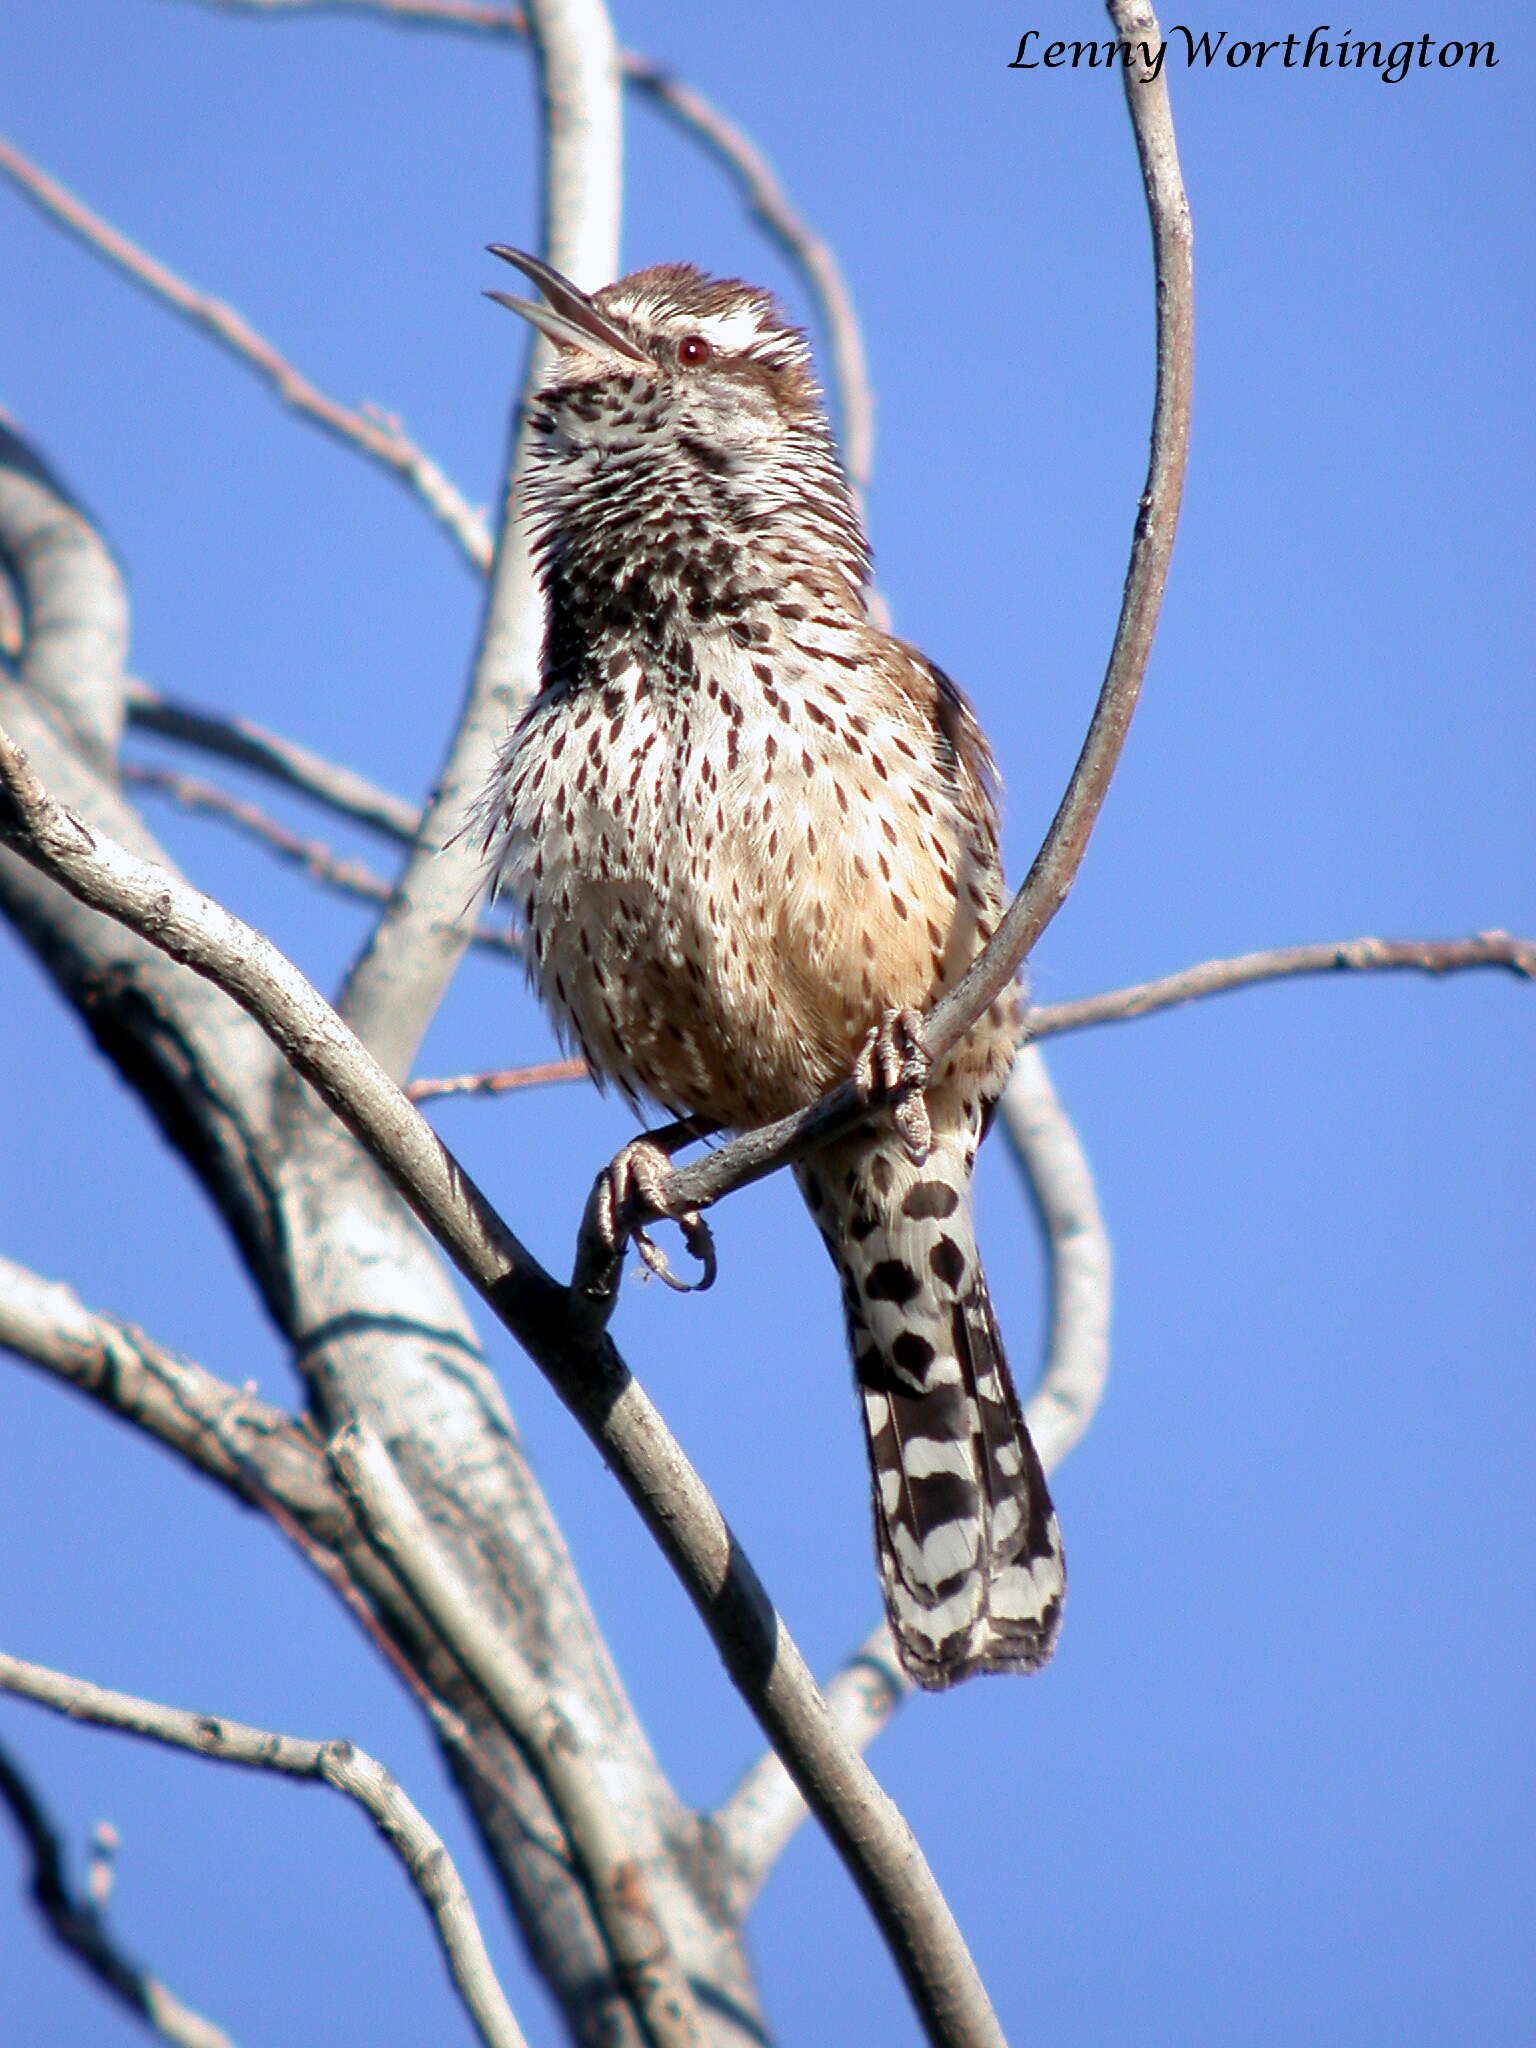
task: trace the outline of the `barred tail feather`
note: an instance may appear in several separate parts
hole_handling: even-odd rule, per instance
[[[799,1167],[801,1187],[839,1269],[871,1464],[877,1554],[887,1612],[903,1667],[923,1687],[941,1689],[979,1671],[1032,1671],[1049,1659],[1059,1630],[1065,1578],[1058,1528],[1043,1474],[1008,1369],[970,1224],[970,1181],[980,1116],[964,1108],[945,1125],[936,1114],[933,1152],[919,1168],[889,1132],[844,1140]]]

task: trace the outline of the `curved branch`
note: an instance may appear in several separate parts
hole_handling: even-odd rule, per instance
[[[124,851],[47,797],[14,744],[0,734],[0,836],[79,898],[138,931],[239,1001],[360,1141],[546,1376],[613,1468],[704,1620],[742,1697],[782,1755],[871,1907],[932,2040],[958,2048],[1002,2048],[999,2027],[952,1915],[900,1812],[837,1730],[797,1649],[699,1477],[612,1345],[572,1316],[569,1296],[537,1264],[395,1086],[301,975],[266,939],[186,883]]]
[[[349,409],[327,396],[228,304],[198,290],[102,218],[1,136],[0,169],[48,218],[69,229],[145,289],[208,334],[260,375],[286,405],[397,476],[429,510],[473,568],[483,570],[490,561],[491,543],[484,522],[437,464],[412,442],[396,420],[373,409]]]
[[[108,1929],[97,1901],[76,1896],[70,1888],[62,1845],[38,1797],[15,1761],[0,1747],[0,1798],[9,1808],[32,1858],[31,1896],[56,1939],[119,2000],[163,2038],[181,2048],[234,2048],[225,2031],[186,2005],[157,1978],[123,1952]]]
[[[309,1742],[130,1696],[0,1653],[0,1689],[66,1716],[250,1768],[327,1783],[361,1805],[400,1862],[431,1917],[449,1973],[486,2048],[528,2048],[490,1963],[472,1904],[443,1842],[383,1765],[347,1741]],[[195,2048],[212,2048],[214,2035],[199,2041]]]
[[[1459,940],[1385,940],[1367,936],[1347,941],[1271,949],[1205,962],[1157,979],[1092,996],[1030,1008],[1026,1015],[1026,1037],[1036,1040],[1105,1023],[1127,1021],[1199,998],[1282,978],[1380,969],[1421,971],[1438,976],[1474,968],[1502,967],[1526,979],[1536,978],[1536,941],[1493,929]]]
[[[935,1056],[949,1049],[1014,978],[1071,888],[1116,767],[1141,688],[1162,601],[1182,497],[1192,405],[1193,345],[1192,235],[1164,77],[1142,78],[1128,65],[1122,74],[1143,177],[1153,240],[1157,320],[1156,380],[1148,474],[1139,505],[1119,619],[1103,684],[1077,764],[1049,830],[1022,886],[986,949],[930,1015],[927,1039]],[[1156,46],[1162,35],[1148,0],[1107,0],[1120,39]]]

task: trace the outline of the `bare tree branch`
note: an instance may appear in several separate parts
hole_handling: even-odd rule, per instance
[[[650,2048],[699,2048],[702,2038],[697,2007],[652,1904],[649,1883],[602,1783],[598,1761],[587,1752],[570,1718],[505,1635],[492,1628],[441,1548],[378,1438],[353,1424],[331,1441],[330,1456],[375,1540],[383,1547],[469,1674],[482,1687],[504,1724],[534,1763],[569,1834],[570,1843]]]
[[[362,1806],[398,1859],[429,1913],[451,1977],[486,2048],[526,2048],[526,2043],[496,1978],[468,1894],[441,1839],[383,1766],[347,1741],[310,1742],[133,1697],[0,1653],[0,1689],[65,1715],[250,1768],[328,1783]],[[225,2037],[214,2032],[197,2039],[196,2048],[210,2048]]]
[[[816,306],[832,359],[832,382],[845,467],[860,499],[867,489],[873,464],[874,407],[860,325],[851,295],[833,251],[794,208],[769,160],[744,132],[700,92],[643,54],[622,49],[617,55],[623,77],[723,164],[751,213],[799,271]],[[523,38],[530,33],[528,14],[521,6],[479,4],[481,0],[201,0],[219,11],[241,13],[340,12],[375,15],[406,27],[458,30]]]
[[[265,1512],[347,1607],[381,1656],[415,1698],[442,1739],[495,1775],[496,1761],[474,1728],[428,1684],[380,1616],[389,1611],[392,1577],[334,1479],[329,1460],[312,1427],[156,1344],[131,1324],[86,1310],[72,1290],[0,1258],[0,1345],[90,1395],[114,1416],[136,1425],[235,1496]],[[550,1855],[564,1856],[563,1838],[552,1824],[546,1841]]]
[[[1536,978],[1536,941],[1490,930],[1459,940],[1385,940],[1367,936],[1346,941],[1270,949],[1206,962],[1151,981],[1065,1002],[1032,1007],[1027,1014],[1026,1033],[1032,1041],[1109,1022],[1126,1021],[1199,998],[1281,978],[1377,969],[1416,970],[1438,975],[1479,967],[1503,967],[1525,978]]]
[[[553,1061],[516,1068],[413,1080],[405,1089],[408,1098],[415,1103],[452,1097],[497,1095],[526,1088],[589,1078],[589,1071],[584,1060],[578,1058]]]
[[[124,683],[128,724],[257,770],[329,809],[404,845],[414,845],[421,826],[421,809],[354,771],[244,718],[226,717],[160,695],[144,682],[129,677]]]
[[[1265,950],[1205,962],[1153,980],[1085,997],[1026,1008],[1024,1034],[1027,1043],[1103,1024],[1127,1021],[1214,994],[1233,991],[1276,979],[1382,969],[1422,971],[1436,976],[1483,967],[1503,967],[1523,978],[1536,978],[1536,941],[1491,929],[1459,940],[1385,940],[1372,937]],[[525,1087],[585,1079],[589,1071],[581,1059],[572,1059],[514,1068],[418,1079],[406,1091],[416,1103],[448,1096],[496,1095]]]
[[[116,1997],[163,2038],[181,2048],[234,2048],[231,2039],[222,2029],[186,2005],[160,1980],[124,1953],[106,1925],[102,1902],[77,1896],[70,1888],[62,1845],[34,1789],[13,1759],[0,1747],[0,1798],[9,1808],[32,1858],[30,1894],[55,1937]]]
[[[473,567],[483,570],[490,560],[491,542],[482,519],[439,467],[413,443],[396,420],[374,409],[348,409],[324,394],[228,304],[199,291],[101,217],[1,136],[0,169],[48,218],[69,229],[153,295],[213,337],[265,379],[288,406],[396,475],[430,511]]]
[[[571,1315],[568,1295],[538,1266],[413,1108],[300,974],[264,937],[179,879],[125,851],[49,798],[12,742],[0,735],[0,837],[76,895],[213,980],[248,1011],[361,1142],[533,1359],[603,1453],[693,1600],[739,1689],[837,1847],[882,1929],[931,2040],[953,2048],[1002,2048],[999,2026],[951,1913],[902,1816],[837,1729],[797,1649],[700,1479],[608,1339]]]
[[[296,865],[313,880],[338,893],[377,904],[390,901],[392,885],[360,859],[340,857],[322,842],[296,834],[258,806],[198,778],[128,762],[121,771],[125,785],[154,793],[189,811],[214,817],[231,825],[286,862]],[[481,923],[471,935],[472,946],[517,958],[522,957],[522,941],[509,929]]]

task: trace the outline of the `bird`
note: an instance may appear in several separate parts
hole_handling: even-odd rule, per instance
[[[797,1162],[798,1185],[838,1272],[871,1469],[876,1554],[887,1617],[902,1669],[934,1691],[979,1672],[1034,1671],[1054,1651],[1066,1582],[1058,1523],[1010,1374],[973,1232],[972,1172],[1018,1042],[1019,991],[1010,987],[929,1072],[920,1018],[984,947],[1003,911],[996,767],[967,699],[941,670],[870,617],[871,554],[815,377],[808,343],[768,291],[675,262],[642,269],[588,294],[535,256],[491,244],[541,295],[486,294],[527,319],[552,345],[553,365],[527,407],[531,449],[522,502],[546,610],[540,683],[502,750],[480,811],[488,870],[524,925],[530,975],[563,1038],[637,1107],[651,1102],[697,1129],[748,1130],[804,1106],[855,1073],[872,1103],[866,1121]]]

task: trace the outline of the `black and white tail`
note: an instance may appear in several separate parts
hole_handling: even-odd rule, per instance
[[[877,1554],[887,1613],[903,1667],[920,1686],[938,1690],[979,1671],[1034,1671],[1050,1657],[1060,1625],[1065,1577],[1057,1520],[1007,1365],[977,1251],[971,1219],[971,1180],[981,1115],[971,1106],[930,1098],[935,1138],[927,1161],[915,1166],[893,1131],[852,1135],[801,1163],[796,1176],[840,1273],[871,1464]]]

